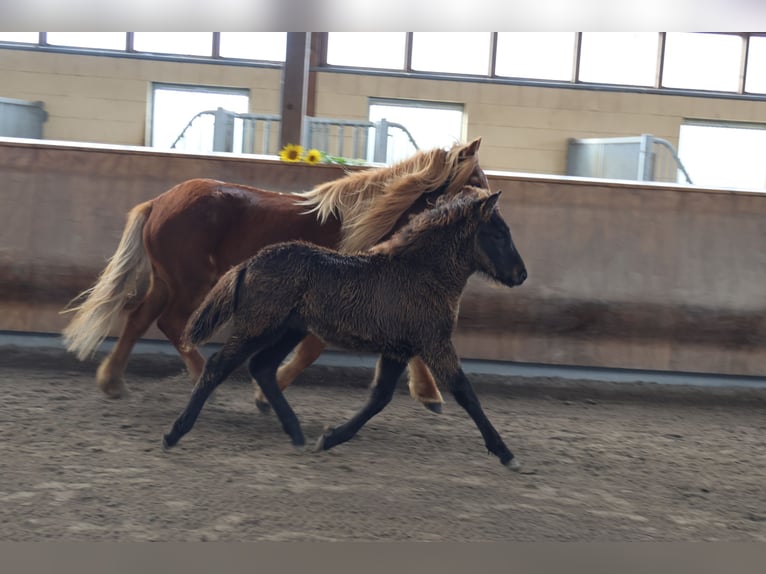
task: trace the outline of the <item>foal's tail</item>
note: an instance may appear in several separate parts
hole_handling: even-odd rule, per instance
[[[140,280],[146,275],[150,268],[149,260],[143,242],[143,229],[152,208],[152,202],[148,201],[134,207],[130,212],[119,245],[95,284],[70,301],[62,313],[76,312],[73,319],[62,332],[63,339],[68,351],[75,353],[79,360],[84,360],[93,355],[115,325],[121,312],[129,301],[139,295]]]
[[[183,349],[188,349],[206,342],[222,327],[232,318],[237,307],[239,290],[247,271],[247,264],[246,262],[232,268],[221,277],[188,321],[181,339],[181,345]]]

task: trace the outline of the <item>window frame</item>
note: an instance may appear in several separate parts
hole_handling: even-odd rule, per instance
[[[766,139],[766,122],[738,121],[710,119],[688,118],[684,118],[679,128],[679,140],[678,153],[680,158],[681,151],[681,132],[684,126],[697,127],[706,127],[720,129],[754,130],[762,133]],[[764,170],[764,185],[760,187],[744,187],[736,185],[721,186],[720,184],[716,184],[698,183],[695,179],[695,184],[705,186],[711,185],[715,187],[724,187],[739,191],[766,191],[766,167]]]
[[[370,118],[370,113],[372,106],[378,105],[414,109],[421,108],[421,109],[444,110],[448,111],[459,112],[461,117],[460,136],[460,142],[465,138],[467,123],[465,104],[456,102],[447,102],[432,100],[424,100],[405,98],[390,98],[386,97],[370,96],[368,99],[368,106],[367,117]],[[416,136],[411,134],[413,138]]]
[[[248,88],[240,88],[191,84],[184,84],[152,81],[150,84],[150,93],[146,123],[146,128],[145,147],[154,147],[154,125],[155,103],[155,96],[157,89],[162,89],[198,93],[211,93],[235,95],[243,95],[247,97],[248,101],[248,109],[251,104],[251,90]]]

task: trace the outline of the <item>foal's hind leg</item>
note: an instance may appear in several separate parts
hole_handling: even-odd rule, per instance
[[[297,346],[291,359],[279,368],[276,375],[278,383],[279,389],[283,390],[293,382],[298,375],[315,361],[321,354],[326,346],[324,342],[313,334],[309,334]],[[265,412],[269,410],[269,403],[261,388],[257,387],[255,393],[255,403],[260,411]]]
[[[381,357],[376,366],[375,378],[369,399],[366,405],[344,424],[336,428],[326,430],[319,439],[315,447],[316,451],[327,450],[351,439],[367,421],[381,411],[392,399],[398,379],[406,367],[406,363],[392,359]]]
[[[441,394],[433,377],[423,362],[419,357],[414,357],[408,364],[408,373],[409,377],[408,384],[411,396],[422,403],[425,407],[434,412],[438,413],[442,412],[443,399]]]
[[[163,438],[163,447],[168,448],[174,446],[181,438],[191,430],[204,404],[215,388],[252,354],[263,340],[259,338],[244,338],[232,335],[218,352],[214,353],[207,361],[200,377],[193,389],[192,394],[186,407],[178,417],[170,430]]]
[[[290,330],[274,344],[262,350],[252,358],[249,364],[250,373],[272,406],[281,423],[284,430],[291,438],[293,445],[302,447],[305,443],[305,439],[297,417],[284,396],[278,384],[276,376],[278,366],[292,350],[307,334],[303,331]]]
[[[447,384],[457,403],[465,409],[474,421],[483,437],[488,450],[499,458],[502,464],[513,470],[519,470],[521,465],[508,448],[486,416],[471,384],[460,366],[459,360],[452,344],[448,343],[441,348],[431,350],[422,354],[425,362],[436,376]]]
[[[166,284],[153,275],[149,289],[140,305],[129,313],[122,331],[114,347],[107,357],[102,361],[97,370],[96,377],[97,386],[108,396],[112,398],[118,398],[126,392],[123,376],[129,355],[137,340],[145,333],[152,323],[160,314],[168,298],[168,290]]]

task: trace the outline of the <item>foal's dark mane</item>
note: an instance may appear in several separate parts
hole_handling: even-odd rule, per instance
[[[452,197],[442,196],[438,198],[433,207],[415,215],[389,239],[377,245],[370,250],[371,253],[385,254],[393,256],[403,253],[416,244],[423,244],[437,230],[469,216],[474,200],[487,197],[491,194],[490,190],[466,185],[459,193]]]

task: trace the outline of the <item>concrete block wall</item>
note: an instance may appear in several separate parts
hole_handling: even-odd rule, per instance
[[[43,139],[142,146],[147,142],[147,127],[151,103],[151,83],[156,82],[250,89],[250,113],[279,113],[281,71],[273,69],[206,64],[171,62],[119,57],[92,56],[0,49],[0,96],[35,101],[43,101],[49,116],[43,128]]]
[[[573,137],[621,137],[650,133],[677,146],[680,126],[685,118],[753,122],[766,122],[765,102],[734,99],[523,86],[331,72],[317,74],[316,116],[367,120],[370,97],[428,100],[463,104],[467,118],[465,138],[482,137],[482,164],[486,169],[560,175],[565,173],[567,139]],[[281,69],[158,61],[139,59],[0,49],[0,96],[44,102],[50,117],[44,126],[44,139],[145,146],[152,81],[250,89],[250,112],[279,114]]]
[[[666,139],[677,147],[680,127],[684,119],[703,119],[748,122],[766,122],[766,105],[762,102],[731,99],[525,86],[412,78],[401,78],[325,72],[319,75],[317,85],[316,116],[332,116],[343,113],[345,117],[366,118],[369,97],[430,100],[463,104],[467,120],[466,139],[482,136],[482,165],[489,169],[534,173],[564,175],[566,170],[566,147],[568,138],[637,136],[645,132]]]

